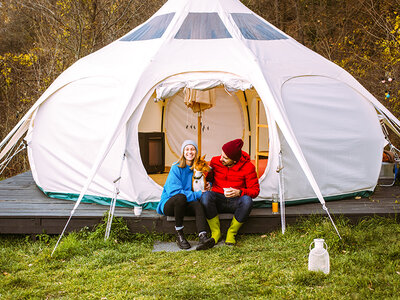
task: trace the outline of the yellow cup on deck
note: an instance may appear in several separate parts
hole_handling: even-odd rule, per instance
[[[278,203],[279,195],[277,194],[272,194],[272,214],[278,214],[279,212],[279,208]]]

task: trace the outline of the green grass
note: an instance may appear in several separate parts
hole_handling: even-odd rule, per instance
[[[289,226],[284,236],[278,231],[261,235],[240,235],[236,247],[221,246],[207,251],[152,252],[153,242],[157,240],[172,241],[172,236],[156,234],[130,234],[122,220],[115,221],[111,237],[106,243],[103,239],[104,225],[100,225],[94,232],[84,230],[64,237],[53,257],[49,256],[57,239],[42,233],[34,243],[29,237],[13,236],[0,236],[0,299],[150,299],[245,299],[249,298],[296,299],[400,299],[400,226],[395,220],[377,217],[363,220],[356,225],[351,225],[343,217],[335,220],[343,239],[339,241],[329,221],[324,218],[311,217],[293,226]],[[314,238],[324,238],[329,247],[331,273],[327,275],[320,272],[309,272],[307,268],[309,245]]]

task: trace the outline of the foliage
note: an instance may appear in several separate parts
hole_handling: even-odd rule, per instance
[[[258,235],[240,235],[236,247],[219,246],[206,251],[152,252],[154,240],[172,240],[171,237],[154,234],[140,235],[133,234],[129,241],[117,242],[111,239],[105,243],[102,235],[94,236],[92,231],[88,231],[70,234],[63,240],[54,256],[50,256],[57,237],[38,239],[34,242],[17,236],[0,236],[0,293],[3,299],[30,298],[80,298],[115,299],[146,298],[165,299],[236,299],[251,298],[306,299],[315,298],[328,299],[399,298],[400,270],[400,256],[398,236],[400,227],[396,220],[378,217],[367,218],[356,224],[351,224],[348,219],[340,218],[335,221],[344,240],[338,239],[328,218],[312,217],[288,228],[284,236],[279,231]],[[309,245],[314,238],[326,238],[331,261],[331,273],[327,275],[317,272],[308,272],[307,267]]]
[[[0,22],[5,25],[0,28],[0,140],[2,140],[54,80],[67,68],[77,60],[97,50],[110,43],[150,17],[161,5],[161,1],[117,0],[21,0],[0,1]],[[13,159],[2,175],[9,177],[30,169],[26,156],[22,153]]]

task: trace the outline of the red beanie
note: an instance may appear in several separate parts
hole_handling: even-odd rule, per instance
[[[239,161],[239,160],[241,157],[242,153],[241,149],[243,145],[243,143],[242,139],[236,139],[229,142],[225,143],[222,147],[223,152],[227,155],[226,156],[234,161]]]

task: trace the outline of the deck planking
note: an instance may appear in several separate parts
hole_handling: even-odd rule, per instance
[[[57,234],[61,232],[69,217],[75,202],[71,201],[49,198],[41,192],[34,182],[31,171],[0,181],[0,234],[38,234],[42,233]],[[377,187],[375,192],[371,197],[358,199],[353,198],[336,201],[328,201],[326,205],[330,213],[335,217],[342,215],[355,222],[364,217],[376,215],[395,217],[400,211],[400,185],[389,187]],[[162,216],[151,210],[144,210],[141,216],[135,216],[131,208],[116,207],[115,216],[124,218],[132,232],[157,232],[170,233],[174,232],[174,218]],[[241,233],[263,233],[275,230],[281,227],[280,215],[272,215],[270,207],[253,209],[249,219],[241,229]],[[66,231],[78,230],[86,226],[91,227],[99,223],[110,206],[94,204],[80,203]],[[286,224],[293,224],[301,218],[314,214],[319,215],[327,215],[320,203],[310,203],[286,207]],[[185,232],[196,232],[194,217],[185,217]],[[220,214],[222,231],[228,227],[232,216],[231,214]]]

